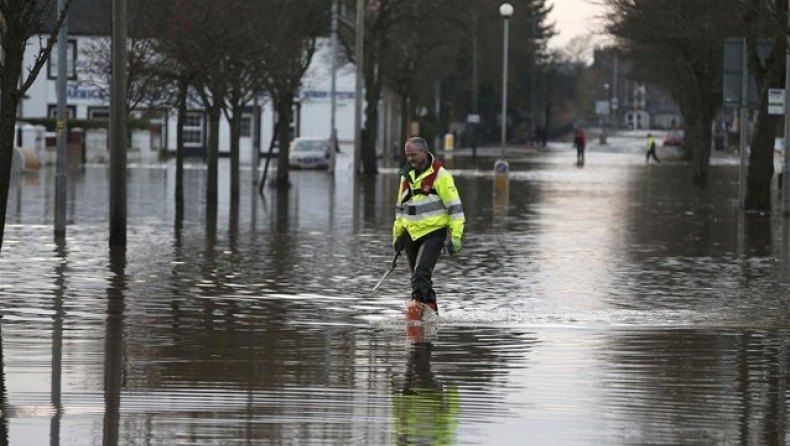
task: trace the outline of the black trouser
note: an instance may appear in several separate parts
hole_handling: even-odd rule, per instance
[[[655,160],[656,161],[660,163],[661,162],[659,158],[657,157],[655,148],[652,148],[647,152],[646,157],[646,161],[649,161],[650,157],[652,156]]]
[[[443,228],[430,233],[413,241],[410,235],[405,232],[401,237],[404,242],[404,247],[408,260],[411,272],[412,297],[417,300],[425,303],[436,302],[436,294],[432,285],[432,274],[441,252],[444,245],[447,233],[447,229]]]
[[[585,147],[580,145],[577,145],[577,163],[584,163],[585,151]]]

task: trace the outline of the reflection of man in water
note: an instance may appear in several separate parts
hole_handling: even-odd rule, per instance
[[[454,386],[446,386],[437,381],[431,369],[431,362],[432,343],[420,341],[413,344],[409,356],[403,384],[399,387],[393,385],[393,400],[395,423],[393,444],[398,445],[453,445],[458,424],[459,404],[458,389]]]

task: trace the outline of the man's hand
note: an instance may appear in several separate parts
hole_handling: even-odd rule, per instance
[[[396,252],[398,252],[403,250],[405,246],[402,238],[400,237],[395,238],[395,239],[393,243],[393,247]]]
[[[447,241],[446,248],[449,254],[452,255],[456,253],[461,251],[462,247],[462,243],[460,238],[451,238],[451,239]]]

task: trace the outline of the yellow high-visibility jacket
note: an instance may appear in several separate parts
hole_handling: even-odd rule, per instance
[[[649,136],[648,138],[647,136],[647,151],[651,151],[650,150],[655,148],[655,139],[653,136]]]
[[[430,154],[430,166],[425,171],[418,175],[412,165],[407,165],[400,171],[401,180],[396,207],[396,214],[393,229],[393,239],[400,237],[406,230],[413,241],[438,229],[448,227],[452,238],[461,239],[463,235],[465,220],[460,197],[451,174]]]

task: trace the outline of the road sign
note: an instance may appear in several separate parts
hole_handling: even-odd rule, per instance
[[[769,89],[768,94],[768,114],[773,115],[784,115],[785,89]]]
[[[618,108],[619,103],[618,98],[614,97],[616,98],[612,98],[611,102],[611,106],[612,110],[617,110]]]
[[[598,100],[595,104],[595,110],[597,115],[608,115],[610,111],[609,105],[609,101],[602,100]]]
[[[468,114],[467,118],[467,122],[471,124],[479,124],[480,122],[480,115],[478,114]]]

